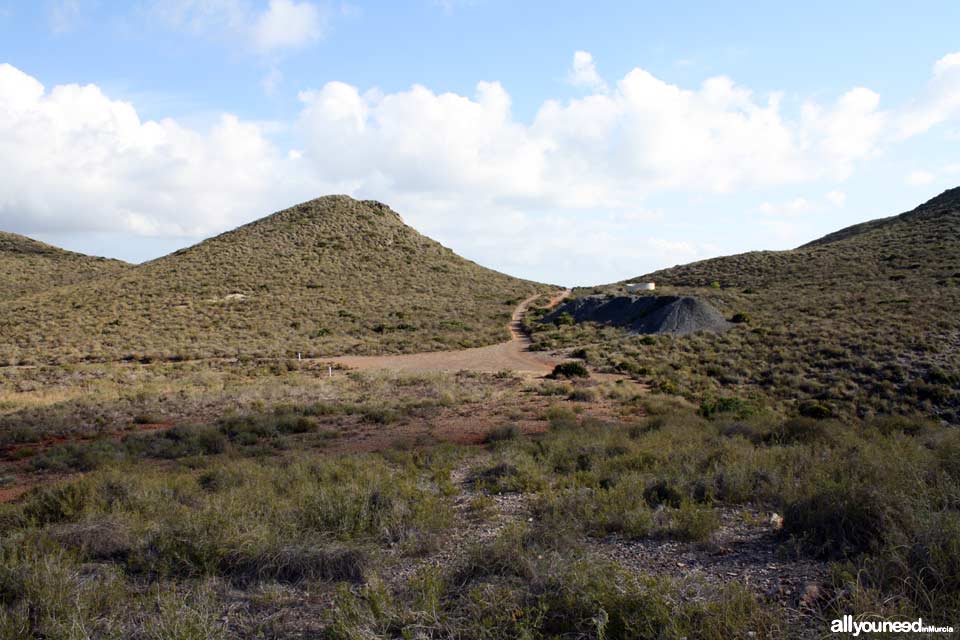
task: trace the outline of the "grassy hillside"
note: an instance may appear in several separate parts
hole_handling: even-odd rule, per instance
[[[59,362],[86,359],[167,359],[246,355],[272,356],[424,351],[489,344],[508,338],[505,326],[516,302],[548,287],[500,274],[468,261],[405,225],[397,214],[381,203],[330,196],[304,203],[108,279],[94,281],[0,305],[0,362]]]
[[[0,232],[0,304],[22,296],[44,291],[59,286],[78,283],[97,277],[117,274],[130,266],[120,261],[88,256],[63,250],[16,234]]]
[[[950,190],[908,213],[844,229],[795,250],[754,252],[698,262],[642,275],[637,280],[658,282],[658,293],[699,295],[741,323],[725,335],[702,334],[678,338],[629,336],[620,330],[582,325],[545,328],[535,336],[539,347],[578,346],[581,354],[599,365],[638,373],[665,391],[676,391],[709,404],[719,398],[772,400],[790,410],[813,414],[927,413],[953,423],[960,419],[960,188]],[[619,290],[617,284],[578,293]]]

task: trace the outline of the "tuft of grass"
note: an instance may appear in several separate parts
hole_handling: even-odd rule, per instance
[[[484,438],[484,442],[488,444],[492,444],[505,441],[517,439],[521,434],[520,428],[514,424],[505,424],[490,430]]]

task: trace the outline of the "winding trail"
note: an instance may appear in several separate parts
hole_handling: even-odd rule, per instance
[[[543,353],[529,351],[530,340],[522,328],[522,317],[531,304],[543,296],[535,295],[523,301],[515,308],[508,326],[511,337],[509,341],[489,346],[459,350],[383,356],[346,356],[322,359],[348,368],[361,370],[382,369],[409,372],[447,371],[469,370],[491,372],[506,370],[542,375],[551,371],[557,360]],[[547,307],[554,307],[571,294],[569,289],[555,293],[548,302]]]

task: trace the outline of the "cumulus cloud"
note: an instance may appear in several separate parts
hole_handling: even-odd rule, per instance
[[[905,181],[908,185],[915,186],[923,186],[932,183],[936,178],[932,173],[921,170],[916,170],[909,173],[906,177]]]
[[[725,77],[709,78],[697,89],[682,89],[638,68],[630,72],[612,89],[568,101],[545,101],[529,125],[513,118],[509,93],[497,82],[479,82],[474,97],[435,93],[421,86],[387,95],[336,81],[299,95],[304,105],[298,126],[314,161],[325,175],[352,179],[365,186],[423,193],[490,193],[502,201],[574,208],[626,208],[653,192],[665,190],[728,192],[742,186],[766,186],[848,176],[857,162],[873,154],[886,118],[874,93],[856,88],[831,105],[806,104],[797,119],[783,115],[780,95],[757,96]],[[573,67],[589,82],[592,59],[578,51]]]
[[[941,122],[953,118],[946,87],[954,80],[956,61],[949,55],[937,64],[927,92],[903,108],[885,108],[876,92],[857,87],[830,101],[787,103],[782,94],[757,94],[724,76],[711,77],[694,87],[681,87],[636,67],[615,83],[602,80],[588,52],[577,52],[570,71],[587,93],[570,100],[545,100],[528,122],[515,118],[510,93],[498,82],[479,82],[471,95],[437,92],[420,85],[389,93],[334,81],[300,92],[300,115],[278,127],[293,148],[280,148],[271,127],[225,114],[208,130],[197,130],[170,119],[142,121],[132,104],[110,98],[95,86],[66,85],[45,89],[40,82],[10,65],[0,66],[0,228],[32,233],[54,230],[121,230],[135,233],[197,236],[217,232],[309,197],[337,192],[388,201],[424,231],[452,243],[473,258],[505,268],[527,261],[551,262],[547,256],[561,249],[574,261],[590,258],[610,273],[643,273],[663,261],[675,263],[710,255],[710,248],[675,235],[661,213],[647,209],[651,197],[678,192],[687,196],[841,182],[861,164],[897,142],[908,114],[935,113]],[[277,0],[254,14],[242,0],[179,0],[168,5],[182,25],[203,30],[213,24],[254,34],[266,11],[287,17],[309,3]],[[796,232],[796,216],[844,205],[846,193],[836,188],[827,194],[767,202],[758,207],[768,229],[782,238]],[[316,31],[305,30],[292,36],[262,35],[262,47],[286,47],[308,42]],[[263,89],[269,91],[282,76],[266,76]]]
[[[898,115],[898,132],[900,138],[907,138],[924,132],[947,121],[960,116],[960,51],[944,56],[935,63],[932,77],[923,94],[902,110]]]
[[[309,2],[296,2],[292,0],[271,0],[267,9],[257,17],[253,27],[253,37],[255,46],[259,51],[266,52],[288,48],[298,48],[317,41],[321,36],[325,28],[325,18],[320,9]]]
[[[577,51],[574,55],[573,64],[568,77],[569,82],[575,86],[588,88],[596,92],[604,93],[608,90],[605,82],[598,73],[591,53],[584,51]]]
[[[924,186],[939,182],[953,181],[960,172],[960,163],[951,163],[941,167],[929,170],[915,170],[910,172],[906,175],[904,180],[907,185],[914,186]]]
[[[6,63],[0,70],[0,227],[32,233],[46,231],[121,231],[149,235],[202,235],[248,220],[299,195],[296,187],[287,188],[288,176],[294,175],[259,126],[226,114],[207,132],[197,132],[170,120],[142,121],[132,105],[108,98],[97,86],[61,85],[47,92],[40,82]]]
[[[829,203],[835,207],[843,207],[846,201],[847,195],[844,191],[836,190],[832,190],[825,195],[826,199]]]
[[[786,202],[780,203],[763,202],[758,208],[758,211],[769,216],[783,216],[790,217],[799,215],[803,213],[809,212],[814,209],[814,205],[808,200],[802,196]]]
[[[796,218],[808,214],[818,213],[830,209],[842,207],[846,201],[846,193],[839,190],[831,190],[819,198],[810,199],[802,196],[780,202],[774,202],[764,201],[755,210],[768,218],[781,218],[779,223],[769,220],[764,222],[772,228],[796,230],[795,226],[783,219]]]

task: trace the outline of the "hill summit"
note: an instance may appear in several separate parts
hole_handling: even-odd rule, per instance
[[[941,232],[960,231],[960,186],[948,190],[920,205],[911,211],[894,216],[866,222],[848,227],[829,234],[803,246],[808,247],[827,244],[859,235],[886,230],[917,231],[926,234],[928,225],[936,225]],[[933,232],[938,229],[928,229]]]
[[[591,345],[591,362],[626,371],[647,371],[654,388],[708,400],[720,397],[773,399],[791,410],[818,415],[922,413],[960,424],[960,189],[956,187],[906,213],[847,227],[794,250],[753,252],[695,262],[639,276],[631,280],[656,283],[658,293],[667,296],[694,296],[704,299],[738,324],[721,336],[697,334],[674,339],[662,338],[649,345],[625,333],[615,336],[590,324],[558,328],[533,335],[538,348]],[[574,292],[579,296],[620,294],[623,282]]]
[[[388,205],[338,195],[319,198],[290,208],[107,279],[92,281],[0,306],[0,356],[10,361],[46,361],[131,358],[139,359],[226,356],[338,355],[348,353],[409,352],[478,346],[504,340],[512,308],[523,298],[548,290],[545,286],[511,277],[476,265],[412,229]]]
[[[0,304],[24,296],[55,288],[121,272],[130,266],[124,262],[89,256],[64,250],[17,234],[0,232]]]

